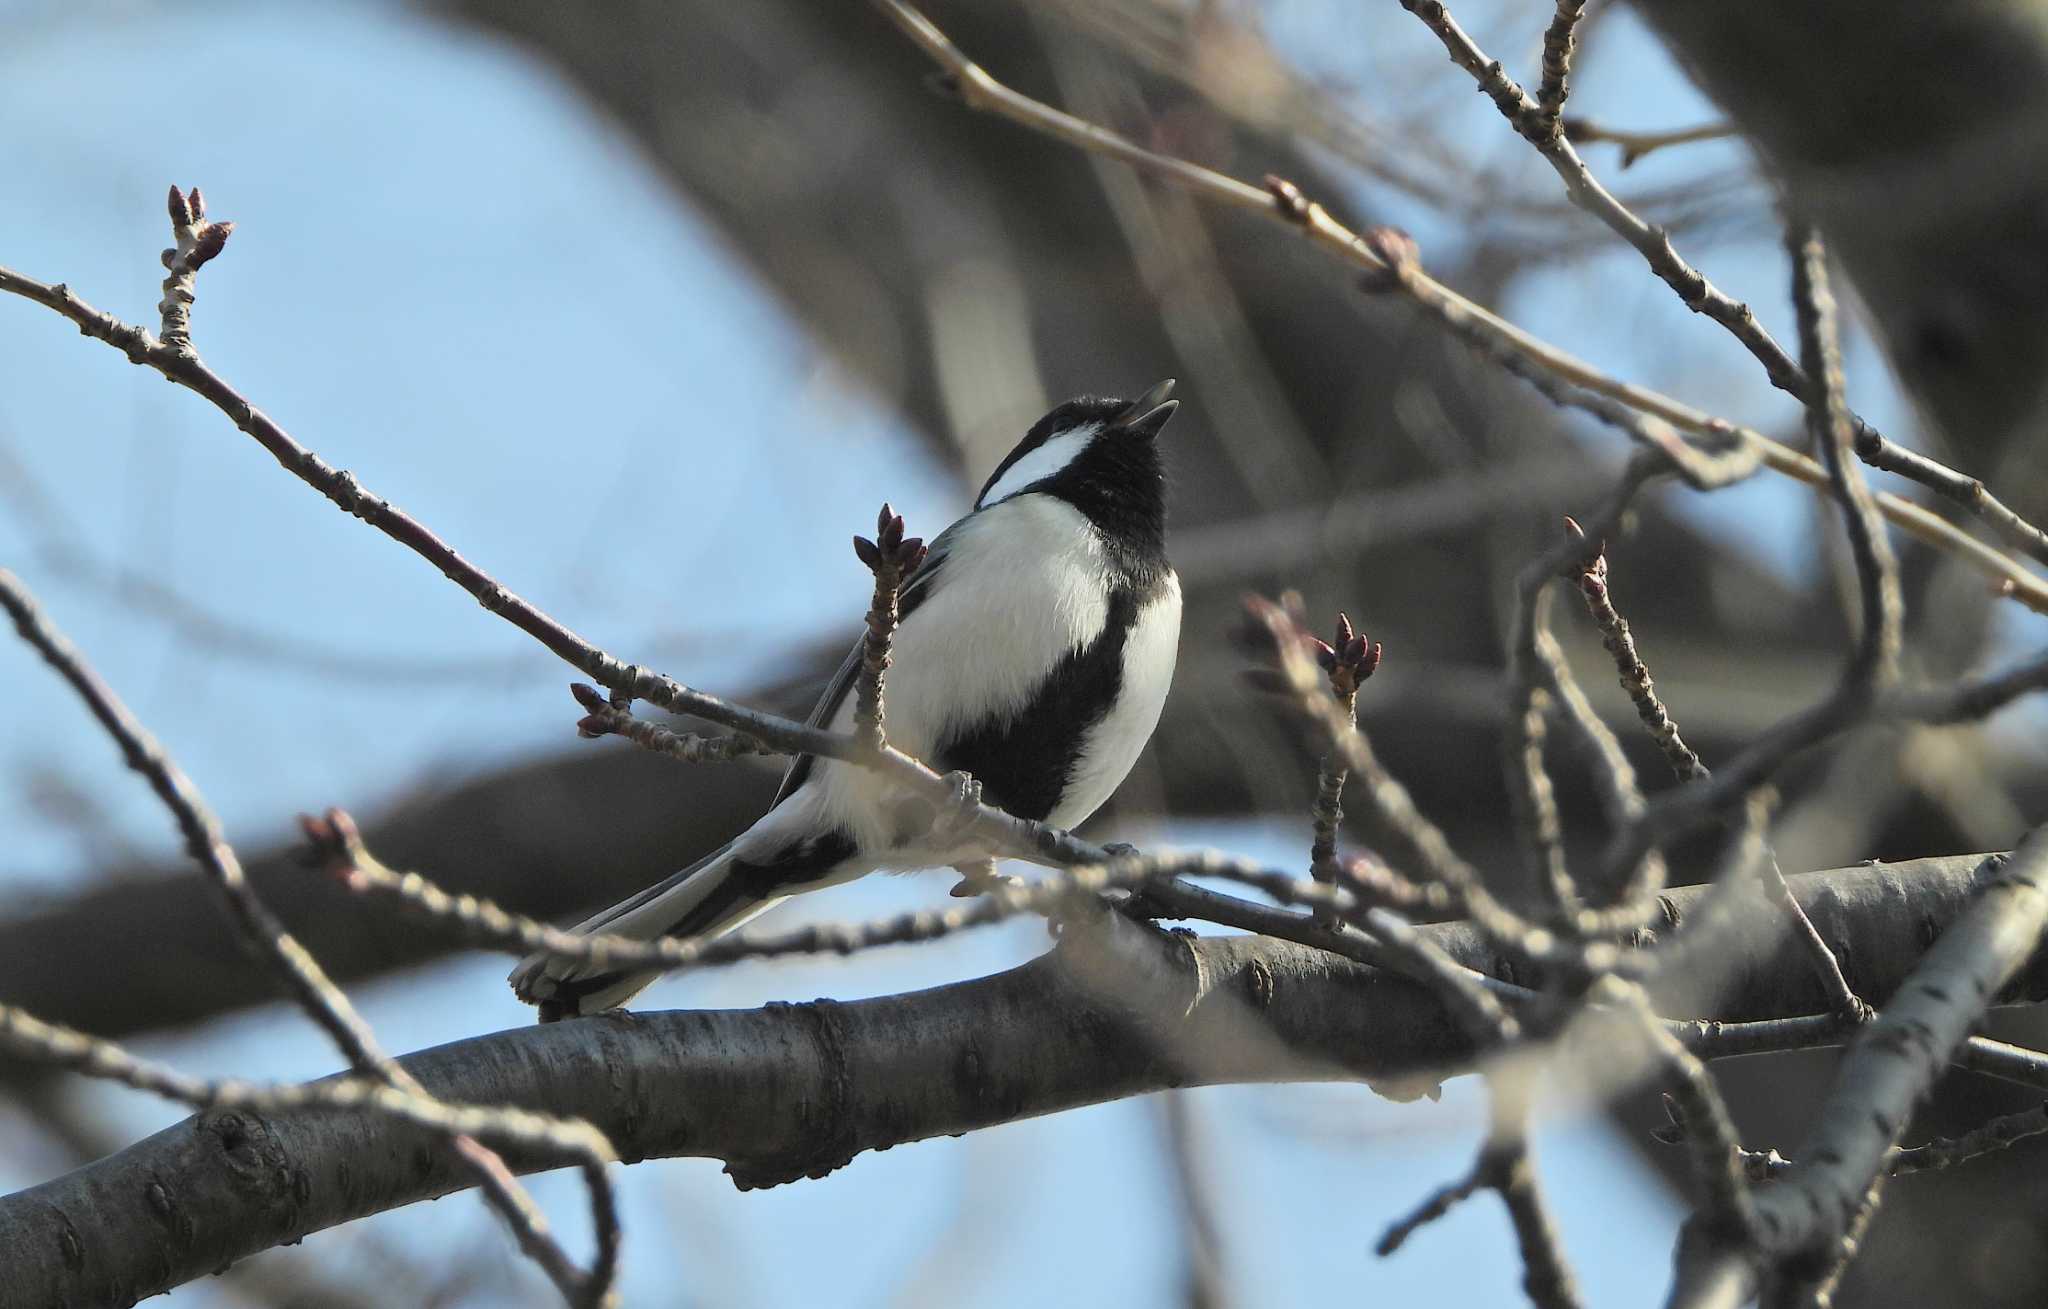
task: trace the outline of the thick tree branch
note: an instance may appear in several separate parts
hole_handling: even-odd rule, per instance
[[[1673,1305],[1733,1305],[1755,1293],[1757,1286],[1833,1284],[1847,1250],[1868,1220],[1913,1111],[1933,1087],[1947,1061],[2012,977],[2035,957],[2048,917],[2048,828],[2038,828],[2010,857],[1986,863],[1993,876],[1979,898],[1945,930],[1875,1020],[1865,1025],[1840,1066],[1812,1133],[1774,1187],[1758,1195],[1759,1228],[1753,1241],[1694,1240],[1681,1244]]]
[[[1846,1056],[1813,1134],[1798,1156],[1783,1185],[1764,1200],[1763,1215],[1779,1228],[1774,1243],[1781,1249],[1829,1247],[1845,1236],[1913,1112],[1993,997],[2035,952],[2048,921],[2048,829],[2037,829],[2004,865],[1978,902],[1938,940],[1913,972],[1909,984],[1885,1007]]]
[[[1170,1087],[1211,1082],[1351,1078],[1393,1082],[1461,1067],[1473,1050],[1433,994],[1401,977],[1351,964],[1322,951],[1257,937],[1170,939],[1104,915],[1121,948],[1111,952],[1066,946],[1014,971],[914,994],[843,1004],[825,1002],[742,1011],[625,1014],[502,1032],[411,1055],[402,1061],[432,1096],[453,1102],[502,1104],[592,1122],[628,1160],[684,1155],[724,1158],[739,1185],[762,1186],[828,1171],[869,1150]],[[1,1305],[102,1298],[93,1288],[162,1289],[288,1239],[461,1187],[455,1163],[423,1148],[428,1137],[361,1116],[204,1114],[84,1169],[0,1201]],[[1889,997],[1917,956],[1921,931],[1951,922],[2001,870],[1974,856],[1844,869],[1792,878],[1794,888],[1864,995]],[[1658,978],[1660,1009],[1735,1019],[1781,1019],[1818,1010],[1825,1002],[1796,943],[1773,940],[1778,911],[1759,901],[1711,977]],[[1469,924],[1418,928],[1456,962],[1485,969],[1499,961]],[[2048,995],[2048,962],[2023,972],[2007,995],[2029,1000]],[[1695,910],[1705,888],[1675,888],[1662,898],[1668,924]],[[1800,1020],[1812,1044],[1840,1040],[1838,1024]],[[174,1191],[169,1219],[146,1195],[152,1177]],[[527,1171],[561,1162],[512,1153],[510,1163]]]

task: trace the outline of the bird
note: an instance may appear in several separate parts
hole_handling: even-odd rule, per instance
[[[901,588],[885,707],[889,744],[964,783],[961,790],[1018,817],[1070,829],[1092,815],[1123,781],[1157,726],[1176,665],[1182,608],[1180,585],[1166,552],[1166,483],[1157,438],[1179,405],[1171,378],[1132,400],[1084,396],[1061,403],[1036,422],[991,472],[967,513],[941,532]],[[704,940],[733,930],[791,897],[869,874],[955,867],[968,875],[963,889],[986,877],[994,852],[874,771],[846,762],[801,755],[792,760],[766,813],[727,845],[571,929],[648,941],[666,937]],[[660,975],[538,953],[523,960],[508,980],[545,1022],[619,1008]],[[863,646],[857,642],[809,717],[810,727],[850,730]]]

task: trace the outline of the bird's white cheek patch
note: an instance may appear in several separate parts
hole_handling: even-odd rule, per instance
[[[1048,440],[1013,464],[976,504],[977,509],[993,505],[1043,479],[1057,474],[1083,452],[1101,429],[1101,423],[1091,423]]]

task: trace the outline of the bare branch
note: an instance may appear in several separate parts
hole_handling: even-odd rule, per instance
[[[1933,1138],[1917,1146],[1894,1147],[1887,1156],[1884,1172],[1888,1178],[1949,1169],[1996,1152],[2048,1132],[2048,1102],[2025,1110],[1993,1117],[1961,1136]],[[1745,1175],[1752,1181],[1775,1181],[1787,1176],[1793,1164],[1775,1149],[1760,1151],[1743,1149],[1738,1152]],[[1688,1122],[1674,1104],[1672,1138],[1684,1136],[1688,1129]]]
[[[1825,254],[1817,232],[1809,225],[1795,224],[1786,237],[1793,264],[1793,297],[1798,319],[1801,354],[1808,373],[1819,381],[1808,389],[1808,428],[1812,444],[1821,451],[1847,529],[1862,594],[1862,638],[1849,680],[1876,689],[1889,685],[1896,678],[1903,604],[1899,588],[1897,563],[1858,464],[1852,458],[1851,416],[1846,406],[1834,300],[1829,288]]]
[[[231,222],[208,222],[202,193],[195,185],[187,196],[174,185],[169,189],[168,208],[176,246],[162,252],[161,260],[167,271],[160,305],[162,342],[169,347],[188,352],[192,350],[190,312],[195,297],[196,270],[221,253],[235,225]]]
[[[1563,133],[1575,144],[1612,143],[1621,148],[1619,165],[1624,171],[1649,154],[1669,147],[1707,141],[1729,139],[1739,136],[1738,128],[1727,122],[1712,122],[1679,129],[1655,130],[1632,130],[1613,127],[1580,116],[1564,115],[1561,121]]]
[[[873,574],[874,591],[866,622],[854,713],[855,737],[868,749],[878,751],[886,746],[883,699],[885,674],[890,662],[890,649],[898,618],[898,589],[924,560],[927,550],[921,538],[904,538],[904,520],[885,502],[878,517],[876,538],[872,541],[856,536],[853,541],[857,555]]]
[[[1655,691],[1653,678],[1637,651],[1629,625],[1613,604],[1608,585],[1608,563],[1603,539],[1579,571],[1576,585],[1614,663],[1623,689],[1627,692],[1644,725],[1680,781],[1701,780],[1707,773],[1696,752],[1684,740]],[[1586,533],[1573,519],[1565,519],[1568,533],[1583,539]]]
[[[611,968],[674,970],[793,955],[850,954],[878,946],[922,942],[1021,916],[1070,912],[1109,890],[1164,887],[1180,876],[1207,876],[1243,883],[1286,903],[1306,904],[1340,918],[1361,917],[1364,911],[1349,890],[1303,880],[1213,851],[1107,855],[1095,863],[1070,866],[1031,882],[1008,880],[992,883],[971,903],[939,910],[917,911],[866,924],[819,923],[782,935],[641,939],[566,931],[508,911],[484,898],[447,893],[419,874],[397,872],[383,865],[363,846],[352,819],[342,810],[329,810],[323,819],[301,818],[316,859],[353,891],[389,895],[446,924],[468,940],[522,953],[536,951]],[[1369,962],[1386,963],[1391,957],[1380,952]]]
[[[1471,75],[1508,121],[1556,170],[1571,201],[1600,220],[1642,254],[1651,271],[1669,286],[1692,311],[1703,314],[1727,329],[1763,366],[1773,385],[1811,405],[1819,403],[1824,382],[1813,360],[1805,358],[1803,370],[1756,319],[1748,305],[1729,297],[1675,251],[1667,232],[1642,220],[1595,179],[1555,117],[1525,93],[1498,62],[1487,57],[1438,0],[1402,0],[1403,7],[1418,16],[1440,40],[1454,63]],[[1895,444],[1844,410],[1857,454],[1874,466],[1916,480],[1961,505],[2039,562],[2048,563],[2048,534],[2026,522],[1991,495],[1981,482]],[[1550,38],[1546,38],[1546,90],[1550,63]]]
[[[1511,792],[1524,833],[1524,848],[1545,875],[1563,927],[1583,937],[1630,929],[1637,924],[1587,910],[1575,881],[1566,868],[1550,778],[1541,751],[1542,715],[1552,703],[1562,707],[1581,744],[1590,751],[1603,785],[1603,799],[1610,823],[1633,823],[1644,806],[1632,769],[1617,741],[1586,700],[1548,626],[1549,589],[1556,577],[1586,553],[1583,535],[1567,538],[1526,565],[1517,579],[1515,611],[1507,647],[1512,703],[1522,707],[1519,735],[1513,718],[1503,748]],[[1633,459],[1593,519],[1601,536],[1615,528],[1637,495],[1669,462],[1646,452]],[[1660,852],[1648,850],[1613,898],[1625,905],[1640,906],[1662,885],[1666,869]]]
[[[592,1123],[630,1160],[693,1153],[730,1160],[735,1178],[753,1186],[831,1169],[859,1151],[1181,1084],[1341,1075],[1392,1084],[1472,1066],[1472,1044],[1433,990],[1281,941],[1242,936],[1194,938],[1119,957],[1131,971],[1073,979],[1067,970],[1082,935],[1013,972],[904,996],[737,1011],[655,1012],[517,1029],[405,1057],[405,1065],[433,1095],[454,1103],[538,1106]],[[0,1200],[0,1259],[29,1303],[53,1302],[57,1286],[89,1298],[62,1254],[69,1221],[91,1268],[134,1277],[126,1296],[143,1295],[291,1237],[470,1184],[455,1162],[420,1150],[434,1138],[372,1119],[328,1113],[195,1120],[50,1184]],[[1973,857],[1841,869],[1793,878],[1867,993],[1889,994],[1911,964],[1896,942],[1968,912],[1971,892],[1998,875]],[[1814,997],[1802,967],[1762,946],[1764,931],[1743,931],[1717,984],[1717,1013],[1745,1021],[1680,1023],[1669,1029],[1704,1059],[1839,1043],[1844,1029],[1836,1017],[1800,1015]],[[164,1263],[149,1236],[162,1222],[143,1194],[146,1176],[177,1176],[196,1237]],[[1462,967],[1491,969],[1500,956],[1484,934],[1461,922],[1416,928]],[[289,1205],[252,1195],[243,1179],[250,1160],[264,1177],[305,1175],[303,1198]],[[1245,996],[1281,1043],[1245,1042],[1242,1027]],[[1665,897],[1680,917],[1697,913],[1707,888],[1674,888]],[[2029,973],[2019,996],[2048,995],[2048,964]],[[506,1162],[520,1171],[560,1164],[511,1152]],[[1675,989],[1659,1003],[1683,1013],[1692,993]],[[1275,1065],[1273,1049],[1290,1049],[1301,1061]]]
[[[621,736],[649,751],[689,763],[722,762],[752,755],[776,755],[784,752],[744,733],[707,736],[673,731],[634,716],[629,709],[616,706],[594,688],[582,683],[571,683],[572,695],[586,712],[577,725],[579,735],[590,739],[612,734]]]
[[[1646,1042],[1648,1057],[1664,1071],[1666,1088],[1676,1119],[1687,1125],[1686,1141],[1692,1148],[1694,1173],[1708,1192],[1702,1217],[1709,1227],[1730,1234],[1731,1239],[1749,1239],[1757,1232],[1758,1219],[1744,1169],[1743,1153],[1726,1105],[1704,1064],[1657,1023],[1655,1014],[1641,988],[1612,978],[1603,980],[1594,993],[1621,1006],[1639,1040]]]
[[[1356,700],[1360,684],[1376,670],[1384,653],[1381,644],[1354,630],[1347,615],[1339,612],[1332,643],[1316,642],[1316,654],[1328,677],[1329,687],[1342,715],[1355,723]],[[1311,877],[1325,882],[1339,880],[1336,862],[1337,841],[1343,816],[1342,794],[1349,773],[1340,757],[1328,751],[1319,759],[1317,792],[1312,808]]]
[[[1770,1258],[1829,1251],[1849,1234],[1871,1185],[1879,1178],[1912,1112],[1985,1009],[2034,951],[2048,922],[2048,827],[2031,833],[1971,908],[1947,928],[1877,1018],[1867,1025],[1841,1064],[1817,1124],[1781,1185],[1758,1199]]]
[[[1562,111],[1569,93],[1570,62],[1575,52],[1577,27],[1584,14],[1587,0],[1557,0],[1554,17],[1544,36],[1541,84],[1538,95],[1538,103],[1553,132],[1560,130]]]
[[[1256,212],[1298,230],[1322,250],[1371,276],[1375,286],[1402,291],[1433,319],[1466,340],[1485,339],[1494,358],[1517,354],[1535,369],[1670,425],[1723,445],[1732,435],[1769,468],[1812,485],[1826,485],[1826,474],[1816,462],[1779,442],[1711,417],[1651,390],[1609,378],[1583,361],[1527,333],[1413,268],[1392,280],[1395,269],[1370,244],[1289,183],[1270,178],[1265,192],[1215,171],[1155,152],[1004,86],[966,56],[928,19],[904,0],[872,0],[882,12],[943,70],[964,104],[1087,151],[1114,158],[1229,207]],[[1935,515],[1892,495],[1877,497],[1886,517],[1918,539],[1965,559],[2030,608],[2048,613],[2048,585],[2038,575]],[[0,290],[17,288],[0,270]]]
[[[369,1027],[308,952],[301,947],[251,889],[236,855],[197,789],[63,635],[44,618],[32,596],[12,573],[0,568],[0,607],[7,610],[21,636],[71,685],[119,749],[130,768],[142,775],[178,825],[187,849],[220,894],[245,946],[279,976],[299,1007],[323,1029],[356,1069],[411,1097],[425,1095],[403,1067],[382,1051]],[[489,1201],[511,1227],[523,1250],[541,1265],[573,1305],[609,1303],[619,1241],[614,1209],[600,1170],[591,1201],[600,1236],[597,1262],[587,1275],[577,1268],[549,1233],[544,1217],[496,1156],[468,1134],[456,1133],[448,1141],[470,1167]]]
[[[1429,1195],[1412,1210],[1389,1226],[1375,1246],[1376,1253],[1383,1257],[1394,1253],[1421,1228],[1445,1216],[1456,1206],[1490,1185],[1487,1162],[1482,1156],[1462,1177],[1440,1187]]]
[[[1603,539],[1590,561],[1579,570],[1578,587],[1588,610],[1602,633],[1603,643],[1613,659],[1620,682],[1637,708],[1639,717],[1681,783],[1705,782],[1712,774],[1681,735],[1675,722],[1654,691],[1654,681],[1636,646],[1628,623],[1613,603]],[[1848,986],[1836,958],[1788,889],[1775,852],[1765,840],[1759,852],[1763,890],[1788,916],[1830,998],[1831,1007],[1846,1019],[1859,1022],[1868,1018],[1872,1011]],[[1569,532],[1584,540],[1584,530],[1567,518]]]
[[[581,1168],[606,1206],[614,1203],[603,1169],[617,1161],[606,1138],[586,1122],[507,1107],[448,1103],[361,1076],[347,1076],[305,1084],[263,1084],[234,1080],[207,1081],[190,1077],[161,1064],[131,1054],[118,1044],[38,1020],[16,1007],[0,1004],[0,1043],[18,1057],[72,1070],[88,1077],[115,1082],[201,1109],[277,1114],[303,1109],[352,1113],[367,1111],[451,1135],[485,1138],[558,1156],[559,1162]]]

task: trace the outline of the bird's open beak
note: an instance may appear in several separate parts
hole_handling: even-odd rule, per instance
[[[1178,407],[1178,401],[1170,398],[1175,384],[1174,379],[1167,379],[1154,386],[1116,417],[1111,426],[1146,439],[1155,438]]]

